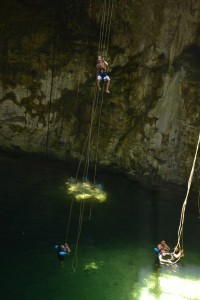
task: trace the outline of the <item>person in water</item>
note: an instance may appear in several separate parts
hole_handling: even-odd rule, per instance
[[[184,256],[184,253],[182,249],[180,249],[180,247],[176,245],[175,245],[173,249],[175,250],[171,253],[171,261],[174,262],[179,259],[179,258]]]
[[[59,252],[63,252],[70,253],[71,251],[71,250],[66,242],[65,244],[61,244],[59,250]]]
[[[165,240],[161,240],[161,242],[157,245],[157,249],[158,249],[160,254],[162,254],[168,252],[169,252],[170,248],[166,243]]]
[[[57,255],[59,259],[59,260],[63,261],[65,256],[66,255],[70,253],[71,251],[71,249],[70,249],[68,244],[66,243],[64,244],[59,245],[61,246],[55,245],[55,247],[57,250]]]
[[[106,93],[110,93],[109,90],[110,82],[110,78],[106,72],[106,68],[108,65],[108,63],[101,57],[103,56],[98,56],[98,59],[96,67],[97,69],[97,86],[100,91],[101,91],[101,89],[100,85],[101,81],[107,82],[106,83]]]
[[[65,251],[69,253],[71,252],[71,249],[70,249],[68,244],[66,243],[65,242],[64,247]]]
[[[180,259],[180,257],[184,256],[183,251],[184,250],[182,250],[176,245],[173,247],[174,251],[172,252],[163,252],[158,254],[158,257],[161,264],[167,264],[165,265],[174,264]]]

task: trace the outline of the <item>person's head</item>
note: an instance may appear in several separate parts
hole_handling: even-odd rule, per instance
[[[68,247],[68,244],[66,243],[63,245],[66,247]]]
[[[63,249],[65,248],[63,244],[61,244],[60,248]]]
[[[165,240],[161,240],[160,244],[163,246],[166,244]]]
[[[102,56],[100,54],[98,57],[98,61],[101,61],[102,60]]]

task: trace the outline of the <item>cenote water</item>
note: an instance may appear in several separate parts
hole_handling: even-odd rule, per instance
[[[182,188],[165,184],[161,185],[154,185],[140,184],[129,180],[122,176],[114,174],[98,173],[96,181],[107,195],[107,201],[100,203],[95,202],[92,206],[90,221],[90,204],[86,202],[83,217],[82,231],[78,249],[78,265],[75,273],[72,267],[78,223],[80,203],[74,202],[71,219],[68,242],[72,251],[70,255],[65,257],[64,261],[59,261],[56,255],[55,244],[64,242],[66,235],[69,212],[72,196],[67,193],[65,181],[76,173],[64,163],[46,162],[41,160],[18,157],[2,157],[0,161],[1,165],[0,174],[1,261],[1,299],[52,300],[61,300],[65,299],[76,300],[114,300],[151,299],[200,299],[200,248],[199,237],[200,219],[198,219],[197,200],[195,196],[190,196],[186,210],[184,229],[184,245],[185,255],[176,266],[159,268],[153,248],[161,239],[165,239],[171,247],[177,242],[177,234],[181,210],[186,190]]]

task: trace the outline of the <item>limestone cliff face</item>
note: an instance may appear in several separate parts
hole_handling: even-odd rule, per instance
[[[199,37],[200,23],[200,0],[175,0],[130,1],[114,0],[113,5],[110,31],[108,35],[109,47],[105,53],[109,66],[108,71],[111,77],[111,95],[97,94],[95,84],[95,66],[100,34],[102,12],[105,4],[106,9],[111,11],[110,1],[73,1],[61,0],[57,1],[37,0],[4,0],[2,4],[0,23],[1,33],[0,48],[0,146],[9,149],[21,149],[28,152],[44,153],[64,159],[80,159],[83,148],[88,149],[88,134],[90,142],[89,146],[91,162],[95,162],[98,148],[98,163],[102,165],[120,167],[135,175],[152,176],[179,183],[186,182],[190,171],[200,128],[200,43]],[[197,183],[199,170],[198,165],[200,161],[198,158],[195,178]]]

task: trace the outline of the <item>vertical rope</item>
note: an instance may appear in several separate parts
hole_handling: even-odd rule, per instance
[[[91,150],[92,137],[92,133],[95,116],[97,110],[99,98],[99,90],[97,91],[97,86],[95,86],[91,115],[89,132],[86,138],[81,156],[79,163],[76,178],[77,181],[78,177],[81,163],[86,150],[86,156],[84,169],[83,176],[83,180],[87,179],[88,174],[89,170]],[[108,47],[111,23],[110,16],[112,16],[113,1],[111,0],[109,1],[109,5],[107,10],[107,0],[104,0],[100,30],[99,42],[98,49],[98,55],[103,51],[103,48],[107,48],[108,52]],[[73,270],[75,271],[78,264],[78,248],[82,227],[84,208],[84,201],[82,201],[80,205],[79,220],[75,250],[74,258],[72,264]],[[95,169],[94,182],[96,175],[96,169],[98,153],[99,138],[100,132],[101,114],[102,110],[103,98],[103,90],[102,92],[102,98],[100,108],[99,118],[98,123],[97,140],[96,155]],[[70,209],[70,214],[68,223],[67,234],[68,235],[70,221],[73,202],[72,201]],[[91,218],[91,213],[92,205],[91,205],[89,218]],[[78,90],[79,92],[79,84],[78,86]],[[106,14],[107,11],[107,16]]]
[[[95,158],[94,175],[93,179],[94,185],[96,180],[97,166],[98,154],[99,144],[100,128],[101,124],[101,120],[102,108],[103,102],[104,96],[103,98],[104,93],[104,89],[103,88],[102,94],[100,108],[99,115],[98,126],[97,137],[96,154]],[[93,204],[91,201],[90,209],[89,220],[91,220],[92,210],[92,204]]]
[[[198,214],[199,214],[198,218],[200,218],[200,191],[199,189],[198,200]]]
[[[80,75],[81,71],[79,70],[78,76],[77,89],[76,102],[75,107],[75,111],[77,109],[79,94],[80,90],[79,85],[80,87]]]
[[[88,140],[88,144],[86,156],[86,160],[84,173],[84,177],[87,178],[89,167],[90,161],[90,157],[91,143],[92,133],[94,118],[96,110],[96,103],[98,99],[96,97],[93,102],[91,115],[90,126]]]
[[[48,151],[49,138],[50,126],[50,117],[52,101],[53,89],[54,78],[55,64],[55,32],[55,24],[54,22],[53,31],[53,47],[52,52],[53,50],[52,59],[52,65],[51,82],[50,92],[49,103],[48,111],[47,126],[47,132],[46,139],[45,154],[47,157]]]
[[[178,230],[178,237],[177,246],[180,246],[180,243],[181,237],[183,241],[183,228],[184,224],[185,210],[187,203],[189,193],[193,177],[195,166],[197,155],[199,147],[200,139],[200,133],[199,135],[198,141],[197,143],[196,150],[195,154],[191,171],[190,176],[188,182],[187,192],[186,195],[182,208],[180,222]],[[183,248],[183,243],[182,245],[182,250]]]
[[[99,41],[98,50],[98,54],[102,53],[103,38],[104,30],[105,21],[106,9],[106,0],[104,0],[103,8],[102,13],[101,23],[100,28],[100,34]]]
[[[31,36],[29,45],[28,58],[28,66],[30,72],[31,63],[32,51],[32,34]],[[27,91],[26,89],[27,96],[28,98],[28,88],[30,81],[30,76],[28,73],[27,80]],[[30,19],[30,20],[32,24],[32,16]]]
[[[111,23],[113,11],[113,0],[112,2],[111,11],[109,21],[110,19],[108,34],[107,38],[107,42],[105,43],[108,43],[104,45],[106,45],[106,53],[108,54],[109,43],[110,33],[111,27]]]
[[[90,0],[89,7],[89,19],[91,19],[92,11],[92,1]]]
[[[103,5],[101,22],[100,29],[100,34],[98,50],[98,54],[102,54],[104,51],[106,56],[108,52],[109,40],[110,34],[111,24],[113,9],[113,0],[110,0],[107,6],[107,0],[104,0],[104,5]]]
[[[105,19],[105,29],[103,39],[102,51],[105,50],[106,46],[105,48],[105,42],[106,44],[108,30],[109,20],[109,15],[110,5],[111,1],[109,1],[107,8],[106,6]]]
[[[69,218],[68,216],[67,230],[65,241],[66,243],[68,241],[68,237],[70,225],[71,219],[72,211],[74,200],[73,196],[72,198],[70,207]]]
[[[99,143],[100,129],[101,125],[101,121],[102,109],[104,97],[103,96],[104,91],[103,89],[102,94],[100,107],[99,116],[98,125],[97,140],[96,150],[95,165],[94,180],[94,184],[95,182],[97,170],[97,165],[98,155]]]
[[[83,214],[84,210],[84,198],[81,202],[80,206],[79,221],[77,233],[77,238],[76,242],[75,251],[74,257],[72,263],[72,267],[75,273],[77,266],[78,268],[78,247],[81,233],[82,229]]]

